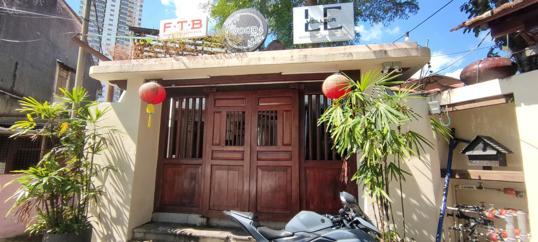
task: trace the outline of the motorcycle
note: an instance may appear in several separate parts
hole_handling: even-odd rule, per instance
[[[323,242],[327,241],[366,242],[376,241],[380,233],[376,227],[363,212],[357,202],[354,196],[346,192],[340,192],[339,196],[343,206],[339,211],[338,215],[323,215],[310,211],[302,211],[295,215],[286,225],[284,229],[280,230],[273,229],[259,224],[257,218],[253,213],[236,211],[232,210],[223,212],[237,223],[258,242],[279,242],[308,241]]]

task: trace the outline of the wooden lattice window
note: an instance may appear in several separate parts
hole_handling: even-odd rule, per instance
[[[75,74],[75,70],[72,68],[60,62],[57,62],[56,69],[56,75],[54,87],[54,93],[57,95],[61,95],[60,88],[67,89],[71,87],[72,85],[71,81],[73,78]]]
[[[225,146],[243,146],[245,141],[245,111],[227,111],[226,114],[226,127]]]
[[[331,101],[321,94],[305,94],[303,97],[304,101],[303,112],[304,116],[303,118],[304,122],[303,126],[304,130],[304,134],[305,160],[341,160],[337,154],[332,148],[332,142],[330,138],[330,134],[326,131],[326,127],[324,124],[319,126],[317,125],[317,121],[324,111],[331,103]]]
[[[166,129],[166,141],[165,158],[170,159],[181,159],[185,160],[194,159],[202,159],[203,141],[205,121],[205,117],[204,112],[206,108],[206,97],[176,97],[168,99],[168,105],[169,109],[164,111],[168,112],[168,117]]]
[[[277,111],[258,111],[257,118],[257,146],[277,146]]]

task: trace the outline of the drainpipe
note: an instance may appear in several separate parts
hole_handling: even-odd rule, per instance
[[[528,241],[528,237],[527,218],[527,214],[521,210],[516,213],[518,227],[520,231],[520,241],[524,242]]]

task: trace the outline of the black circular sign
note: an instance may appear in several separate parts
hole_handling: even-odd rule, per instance
[[[231,14],[225,21],[223,25],[224,35],[227,45],[234,51],[254,51],[264,42],[268,31],[267,22],[261,13],[254,9],[251,8],[239,10]]]

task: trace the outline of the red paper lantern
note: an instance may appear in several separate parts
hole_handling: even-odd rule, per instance
[[[139,89],[139,95],[142,100],[147,103],[146,110],[147,115],[148,113],[148,121],[147,126],[151,128],[151,116],[154,112],[154,104],[159,104],[163,102],[166,98],[166,92],[165,88],[156,82],[152,81],[153,82],[148,82],[143,84]]]
[[[150,104],[159,104],[163,102],[165,100],[166,96],[166,91],[164,87],[157,83],[153,81],[145,83],[139,88],[139,95],[142,100]]]
[[[331,75],[325,79],[322,85],[322,91],[325,96],[330,99],[337,99],[348,93],[350,90],[349,86],[350,80],[347,76],[337,73]]]

